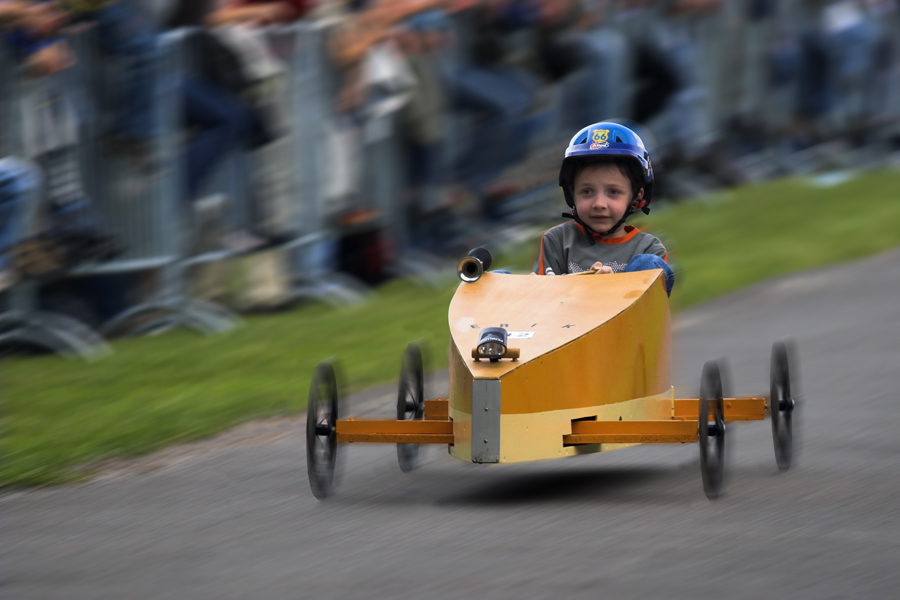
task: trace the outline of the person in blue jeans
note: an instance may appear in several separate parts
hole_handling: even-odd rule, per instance
[[[158,77],[172,77],[162,73],[158,67],[161,30],[137,0],[84,0],[85,11],[79,17],[95,22],[99,46],[106,53],[124,60],[128,67],[126,75],[122,80],[121,99],[113,140],[145,165],[155,165],[153,138],[162,132],[156,113],[161,88],[172,86],[178,97],[181,125],[193,133],[179,152],[180,190],[181,206],[204,206],[200,197],[212,173],[231,152],[256,149],[272,141],[271,135],[258,112],[241,97],[242,90],[216,76],[222,73],[207,73],[210,65],[222,66],[210,42],[211,34],[202,29],[194,33],[191,52],[202,59],[200,64],[161,86]],[[223,237],[222,243],[230,248],[246,250],[264,245],[267,240],[240,229],[240,215],[257,216],[250,196],[246,196],[247,205],[236,211],[227,211],[231,221],[225,225],[234,230]],[[207,198],[206,202],[220,200],[223,196],[216,194]]]
[[[563,215],[572,220],[547,230],[542,236],[540,252],[533,271],[539,275],[561,275],[591,271],[601,274],[659,269],[663,271],[667,294],[671,293],[674,282],[674,273],[667,263],[667,251],[659,239],[625,223],[629,216],[639,209],[648,215],[653,190],[654,176],[649,154],[639,136],[630,129],[616,122],[599,122],[584,128],[575,135],[566,150],[560,172],[559,183],[571,212]]]
[[[158,34],[150,18],[133,4],[132,0],[88,1],[87,6],[95,9],[91,15],[96,26],[98,43],[105,53],[127,60],[127,71],[122,85],[120,111],[117,115],[117,135],[120,139],[146,143],[159,132],[154,118],[155,88],[155,66]]]
[[[28,162],[10,157],[0,158],[0,293],[13,285],[17,278],[11,267],[10,251],[15,244],[24,237],[29,203],[36,202],[40,183],[40,177],[38,169]]]
[[[462,143],[453,160],[454,177],[471,193],[480,198],[484,216],[493,221],[501,221],[503,216],[497,204],[489,199],[491,187],[508,167],[516,163],[525,156],[538,121],[532,114],[539,89],[538,78],[525,70],[509,65],[506,39],[535,25],[539,17],[534,3],[522,0],[495,3],[478,3],[470,8],[474,17],[471,32],[454,42],[465,46],[458,51],[463,60],[453,68],[446,68],[444,74],[454,109],[477,117],[478,124]]]

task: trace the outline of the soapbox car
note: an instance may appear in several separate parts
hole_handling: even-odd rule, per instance
[[[554,458],[615,450],[644,443],[698,443],[704,492],[712,499],[722,490],[727,422],[771,419],[777,467],[785,471],[791,464],[793,444],[792,425],[794,406],[787,345],[779,341],[772,346],[769,397],[724,397],[719,363],[710,360],[703,366],[699,398],[676,398],[669,379],[671,338],[669,305],[661,270],[593,276],[538,276],[489,273],[490,255],[478,248],[459,264],[460,284],[449,306],[449,397],[424,399],[422,353],[411,343],[402,358],[395,419],[339,418],[338,387],[332,363],[318,363],[310,388],[306,428],[308,475],[313,494],[321,500],[332,490],[338,443],[396,443],[400,467],[405,473],[415,466],[420,444],[445,444],[453,457],[477,463],[503,463]]]

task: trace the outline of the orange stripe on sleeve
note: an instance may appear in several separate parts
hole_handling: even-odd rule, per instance
[[[538,275],[544,275],[545,273],[543,255],[543,246],[544,236],[542,233],[541,240],[539,257],[538,268]]]

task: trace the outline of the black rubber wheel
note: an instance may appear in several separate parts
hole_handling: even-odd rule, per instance
[[[715,499],[721,494],[724,480],[725,446],[724,402],[720,369],[717,361],[708,361],[703,368],[700,391],[698,425],[698,439],[700,450],[701,473],[705,495],[710,499]],[[709,422],[712,415],[713,421]]]
[[[334,480],[337,448],[336,433],[336,423],[338,419],[338,393],[335,372],[331,362],[322,362],[317,365],[310,386],[307,411],[306,440],[308,477],[311,489],[315,497],[321,500],[328,496],[331,491]]]
[[[793,432],[792,417],[795,404],[791,392],[791,380],[787,349],[784,342],[778,341],[773,344],[771,356],[770,377],[770,392],[769,407],[776,461],[779,469],[783,471],[790,468],[793,455]]]
[[[416,344],[410,343],[403,354],[398,386],[397,415],[397,420],[421,420],[424,416],[424,386],[423,363],[420,349]],[[419,458],[419,444],[409,443],[398,443],[397,448],[398,461],[401,471],[408,472],[414,468]]]

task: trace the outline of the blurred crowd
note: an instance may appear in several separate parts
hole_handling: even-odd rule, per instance
[[[618,118],[636,128],[646,141],[659,173],[658,197],[673,200],[761,178],[825,168],[871,166],[900,149],[900,0],[0,0],[2,40],[1,127],[17,126],[16,137],[0,129],[0,294],[24,280],[61,278],[78,263],[116,261],[130,245],[84,184],[82,152],[93,144],[128,163],[130,178],[152,178],[171,160],[177,165],[176,214],[188,229],[185,256],[210,248],[241,254],[288,243],[312,229],[327,230],[332,240],[355,238],[357,245],[336,243],[319,249],[317,261],[375,282],[401,253],[451,254],[464,247],[472,231],[497,231],[515,221],[522,197],[556,198],[553,186],[567,138],[586,123]],[[89,29],[94,53],[116,66],[108,118],[86,138],[79,101],[66,72],[79,64],[71,36]],[[192,68],[173,85],[179,106],[176,145],[157,143],[165,128],[158,109],[160,36],[189,27]],[[284,150],[299,141],[320,175],[315,198],[299,198],[288,182],[287,202],[316,203],[314,224],[273,218],[268,193],[295,168]],[[230,195],[209,187],[212,176],[235,153],[254,153],[279,148],[262,156],[268,174],[254,179],[251,194]],[[321,48],[300,48],[301,59],[322,61],[317,81],[298,79],[292,57],[273,45],[271,31],[307,23],[322,39]],[[326,100],[316,128],[296,126],[297,108],[282,98],[297,86],[315,86]],[[386,201],[372,202],[373,189],[389,176],[396,184]],[[356,235],[365,222],[372,223],[368,238]],[[285,138],[307,135],[285,147]]]

